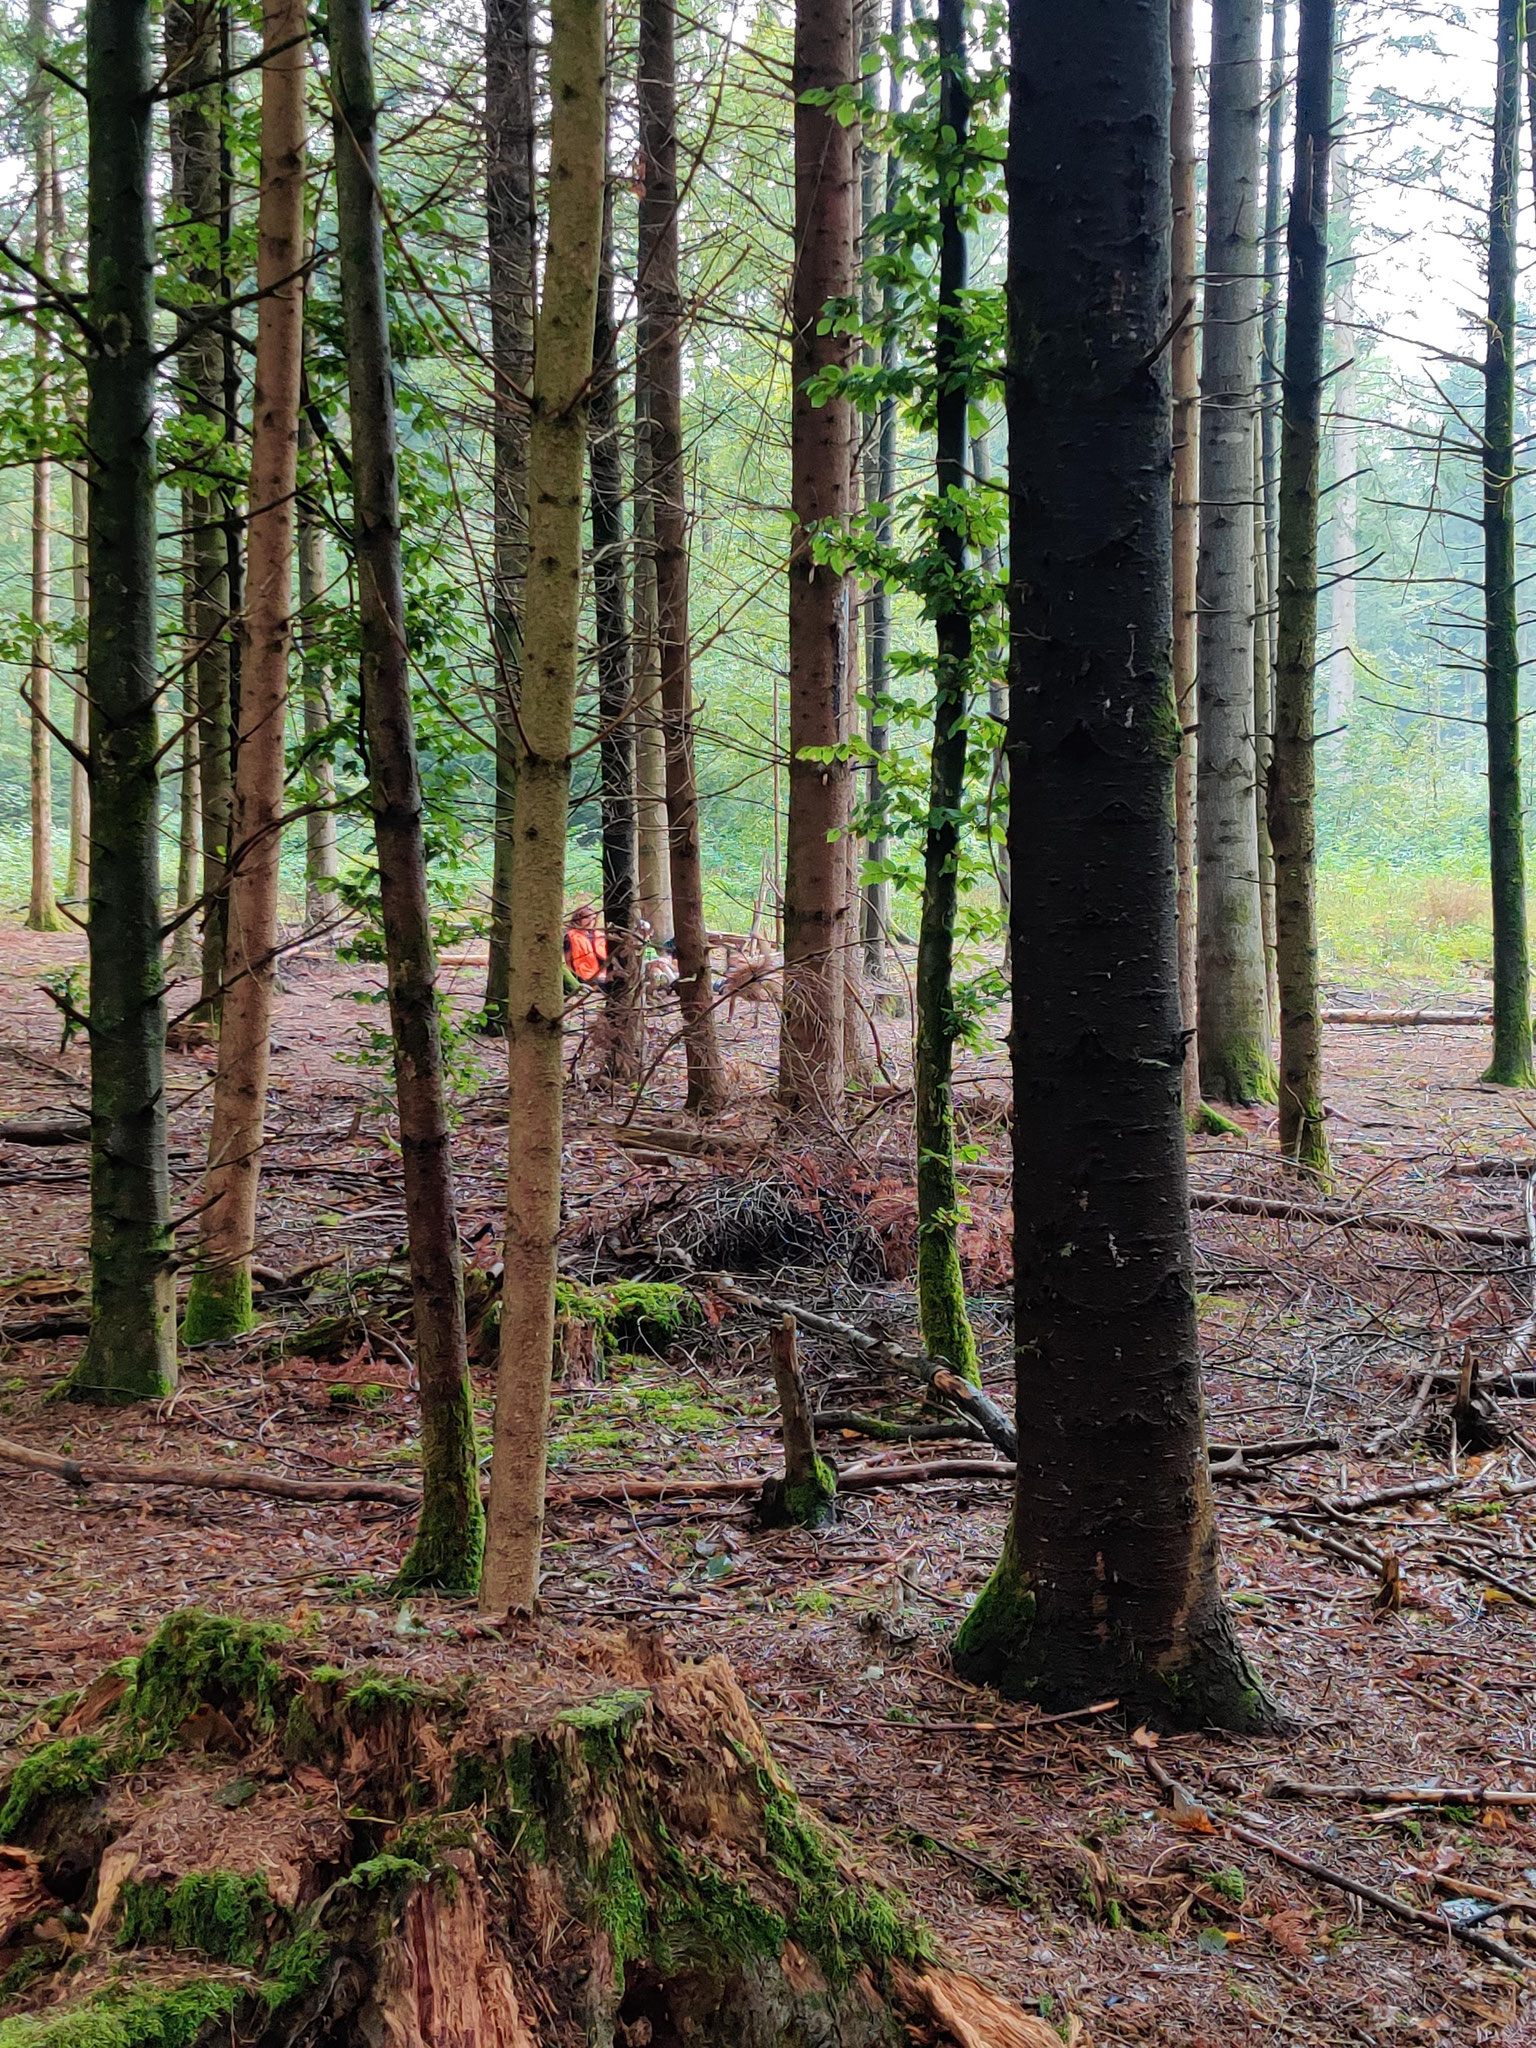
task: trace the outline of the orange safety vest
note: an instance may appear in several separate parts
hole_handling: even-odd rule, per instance
[[[572,927],[565,934],[566,958],[572,972],[580,983],[596,982],[607,957],[606,938],[601,934],[583,927]]]

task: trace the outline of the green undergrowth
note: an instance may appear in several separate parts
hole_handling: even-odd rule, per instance
[[[11,1775],[0,1811],[0,1841],[15,1842],[45,1805],[57,1801],[88,1797],[106,1781],[110,1768],[103,1743],[90,1735],[56,1739],[38,1748],[20,1762]]]
[[[234,1980],[199,1976],[175,1984],[138,1987],[115,1986],[79,2004],[54,2012],[14,2017],[0,2022],[0,2048],[189,2048],[209,2026],[232,2016],[246,1995],[246,1987]]]
[[[197,1871],[184,1876],[172,1887],[130,1881],[123,1886],[119,1945],[126,1947],[157,1946],[197,1953],[247,1970],[255,1966],[273,1904],[264,1875],[244,1876],[228,1871]]]
[[[584,1323],[592,1329],[599,1363],[603,1365],[626,1353],[651,1358],[665,1356],[672,1343],[687,1329],[702,1325],[706,1318],[693,1291],[675,1283],[620,1280],[600,1287],[561,1277],[555,1282],[555,1316]],[[499,1333],[500,1301],[488,1293],[488,1282],[477,1290],[474,1275],[468,1276],[472,1315],[478,1306],[477,1342],[483,1350]],[[484,1294],[483,1306],[475,1297]]]

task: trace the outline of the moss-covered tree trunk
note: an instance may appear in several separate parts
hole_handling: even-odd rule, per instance
[[[486,210],[493,389],[493,562],[492,621],[495,808],[489,958],[482,1021],[487,1031],[504,1032],[512,923],[511,840],[517,754],[514,710],[521,686],[524,588],[528,545],[528,395],[532,377],[535,309],[534,51],[531,0],[488,0],[485,15]]]
[[[1317,541],[1334,53],[1334,0],[1300,0],[1295,159],[1288,231],[1288,268],[1279,488],[1278,645],[1274,763],[1269,788],[1270,833],[1275,852],[1280,1029],[1279,1140],[1282,1156],[1320,1180],[1328,1174],[1328,1146],[1322,1102],[1322,1048],[1317,956],[1314,718],[1318,587]]]
[[[1524,41],[1525,0],[1498,0],[1493,162],[1488,227],[1488,304],[1484,366],[1483,503],[1485,630],[1485,711],[1488,767],[1490,868],[1492,886],[1494,1049],[1483,1079],[1503,1085],[1534,1086],[1520,748],[1520,666],[1516,564],[1515,368],[1518,249],[1519,72]]]
[[[1060,2048],[1058,2032],[939,1958],[932,1938],[807,1809],[777,1765],[725,1658],[679,1666],[656,1639],[540,1635],[484,1674],[457,1673],[447,1685],[324,1664],[271,1630],[191,1612],[174,1615],[128,1668],[104,1674],[0,1786],[11,1969],[0,2002],[0,2037],[20,2048],[184,2048],[230,2038],[262,2048],[303,2040],[407,2043],[422,2048],[543,2048],[557,2042],[780,2048],[788,2041],[884,2048],[945,2039],[974,2048]]]
[[[958,1632],[954,1660],[965,1675],[1063,1709],[1114,1696],[1124,1711],[1194,1725],[1263,1726],[1271,1712],[1240,1650],[1219,1592],[1217,1533],[1207,1467],[1186,1187],[1176,946],[1172,776],[1180,745],[1171,685],[1170,189],[1170,23],[1166,0],[1081,0],[1065,37],[1056,0],[1015,0],[1008,172],[1012,630],[1010,851],[1021,885],[1013,892],[1015,1325],[1019,1435],[1016,1492],[1002,1559]]]
[[[174,1302],[166,1149],[165,1018],[160,926],[156,607],[154,248],[151,191],[154,67],[147,0],[91,0],[85,17],[89,144],[87,308],[93,337],[87,358],[88,572],[91,597],[86,665],[90,733],[92,846],[89,907],[91,1098],[91,1330],[87,1350],[68,1383],[77,1398],[112,1401],[160,1398],[175,1385]]]
[[[198,1261],[189,1285],[183,1332],[190,1343],[235,1335],[254,1324],[251,1276],[264,1129],[276,960],[289,663],[293,634],[293,578],[303,317],[305,98],[308,61],[304,0],[274,0],[263,14],[261,181],[257,228],[257,331],[243,653],[235,734],[222,1009]]]
[[[958,902],[958,861],[973,679],[972,618],[965,588],[970,396],[968,391],[964,296],[968,285],[968,256],[959,179],[969,132],[970,97],[962,0],[939,0],[937,28],[941,76],[937,108],[939,129],[952,142],[954,167],[939,189],[940,244],[935,352],[937,545],[944,561],[948,595],[937,609],[934,716],[917,964],[914,1117],[918,1227],[917,1306],[925,1347],[967,1379],[979,1379],[978,1355],[967,1315],[958,1250],[959,1196],[955,1169],[953,944]]]
[[[725,1084],[717,1033],[706,924],[693,720],[689,602],[689,564],[682,419],[682,323],[676,100],[676,0],[641,0],[637,88],[643,184],[639,202],[637,295],[639,303],[638,368],[646,386],[645,420],[649,444],[647,484],[652,530],[661,725],[664,744],[671,903],[688,1080],[686,1107],[701,1116],[713,1116],[724,1105]]]
[[[360,646],[359,670],[386,959],[420,1411],[423,1498],[416,1537],[398,1576],[402,1587],[477,1588],[484,1537],[472,1395],[467,1364],[464,1289],[451,1161],[415,732],[411,699],[398,485],[398,457],[380,187],[377,105],[368,0],[330,0],[329,21],[334,128],[338,267],[346,337]]]
[[[1191,1126],[1201,1113],[1197,1018],[1198,1008],[1196,876],[1197,687],[1197,633],[1196,590],[1199,541],[1199,268],[1197,215],[1196,82],[1194,0],[1170,0],[1173,77],[1171,110],[1173,318],[1178,323],[1171,342],[1173,424],[1172,595],[1172,667],[1175,704],[1181,737],[1175,777],[1178,966],[1181,1014],[1185,1036],[1182,1103]]]
[[[1255,415],[1259,320],[1260,239],[1261,0],[1213,0],[1207,213],[1200,421],[1200,530],[1197,607],[1199,736],[1197,809],[1199,1054],[1203,1093],[1216,1101],[1241,1105],[1274,1098],[1274,1077],[1269,1045],[1257,826],[1254,667],[1255,626]]]
[[[536,343],[529,456],[530,535],[512,873],[519,923],[511,963],[508,1012],[509,1151],[503,1293],[489,1521],[480,1602],[487,1613],[534,1608],[542,1530],[561,1189],[564,875],[582,581],[582,498],[602,234],[606,122],[606,11],[603,0],[554,0],[551,18],[551,106],[549,240]]]

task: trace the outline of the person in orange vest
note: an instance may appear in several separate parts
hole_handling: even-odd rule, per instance
[[[563,955],[567,972],[580,987],[602,986],[606,983],[608,952],[606,936],[597,929],[596,913],[590,904],[583,904],[575,910],[564,936]]]

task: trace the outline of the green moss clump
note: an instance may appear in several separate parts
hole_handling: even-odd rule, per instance
[[[608,1934],[617,1984],[622,1985],[626,1963],[647,1958],[651,1954],[650,1912],[627,1844],[621,1835],[613,1844],[593,1881],[592,1909],[595,1922]]]
[[[275,1727],[278,1708],[285,1703],[293,1684],[269,1652],[289,1639],[287,1630],[277,1624],[257,1624],[193,1608],[169,1616],[139,1658],[134,1681],[124,1703],[129,1716],[147,1735],[168,1745],[181,1725],[203,1704],[231,1714],[248,1709],[258,1730],[265,1733]]]
[[[200,1267],[192,1273],[181,1331],[182,1342],[190,1346],[244,1335],[256,1326],[250,1266],[246,1260],[224,1268]]]
[[[953,1642],[952,1659],[959,1674],[977,1683],[998,1683],[1023,1661],[1035,1627],[1036,1597],[1027,1583],[1013,1546],[1011,1531],[997,1565],[964,1618]]]
[[[378,1719],[390,1713],[408,1711],[427,1705],[432,1699],[431,1692],[417,1681],[407,1678],[372,1674],[358,1682],[344,1694],[342,1704],[349,1716],[362,1721]]]
[[[0,1809],[0,1841],[14,1842],[44,1804],[57,1799],[88,1797],[104,1782],[110,1770],[102,1741],[84,1734],[47,1743],[22,1760],[11,1775],[4,1804]]]
[[[391,1890],[426,1881],[432,1874],[431,1866],[413,1856],[385,1852],[356,1864],[344,1882],[354,1890],[363,1891]]]
[[[265,1924],[274,1907],[264,1875],[245,1876],[223,1871],[201,1871],[187,1874],[174,1887],[130,1882],[123,1886],[123,1920],[119,1941],[122,1946],[154,1945],[195,1952],[246,1970],[255,1967]]]
[[[717,1967],[722,1956],[736,1963],[779,1958],[789,1937],[789,1925],[782,1914],[756,1900],[746,1886],[725,1876],[706,1862],[685,1858],[674,1849],[670,1853],[661,1922],[654,1941],[653,1958],[658,1969],[666,1973],[687,1965]]]
[[[135,1990],[116,1987],[63,2011],[16,2017],[0,2022],[0,2048],[190,2048],[208,2026],[233,2014],[243,1994],[238,1982],[195,1977],[171,1986]]]
[[[684,1329],[704,1323],[703,1308],[691,1290],[675,1283],[619,1280],[601,1292],[607,1306],[607,1337],[619,1351],[646,1350],[662,1354]]]
[[[816,1455],[810,1474],[804,1478],[785,1482],[782,1497],[784,1510],[790,1520],[810,1530],[824,1529],[834,1523],[837,1486],[835,1469],[824,1459]]]
[[[266,1973],[258,1994],[271,2011],[278,2011],[314,1990],[324,1978],[331,1953],[331,1945],[317,1927],[302,1929],[273,1947],[268,1956]]]
[[[914,1964],[929,1960],[932,1950],[925,1932],[904,1920],[884,1895],[844,1881],[831,1842],[794,1796],[763,1774],[765,1844],[776,1869],[796,1886],[799,1905],[787,1924],[790,1938],[816,1958],[832,1983],[845,1983],[861,1965],[898,1959]]]
[[[565,1710],[559,1717],[560,1723],[577,1731],[583,1757],[591,1768],[602,1773],[617,1766],[623,1736],[650,1704],[650,1693],[629,1689],[618,1689],[611,1693],[596,1696]]]

